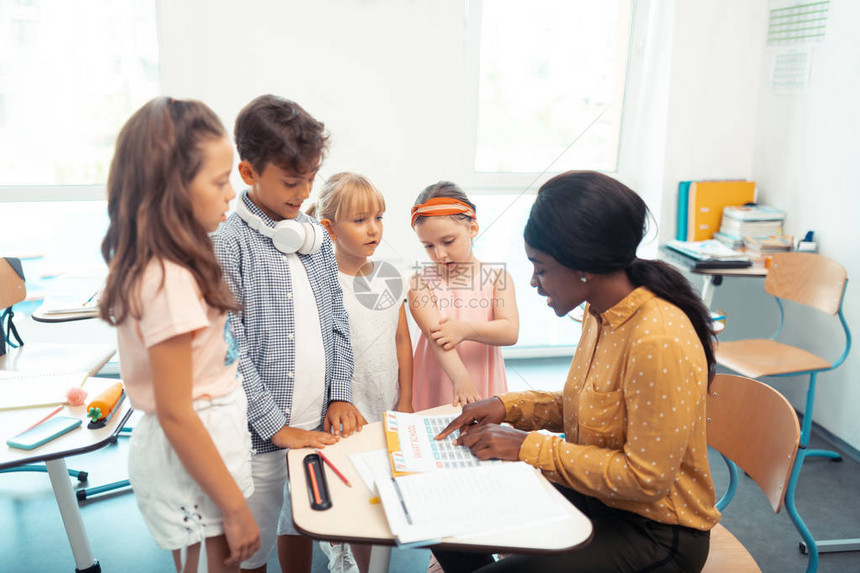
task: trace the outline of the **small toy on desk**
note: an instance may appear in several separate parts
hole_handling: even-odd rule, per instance
[[[102,392],[93,400],[87,406],[87,415],[90,419],[88,426],[89,429],[97,429],[105,426],[124,398],[125,394],[122,382],[117,382]]]
[[[796,250],[800,252],[817,252],[817,245],[813,238],[813,231],[809,230],[806,234],[804,238],[798,242]]]
[[[69,406],[84,406],[88,393],[84,388],[80,387],[72,387],[67,391],[66,395],[66,399]]]

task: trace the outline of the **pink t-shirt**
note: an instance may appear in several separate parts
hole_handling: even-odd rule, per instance
[[[194,277],[186,268],[166,260],[162,274],[161,261],[154,260],[147,265],[139,284],[141,315],[139,320],[129,316],[117,329],[121,374],[133,408],[152,414],[156,412],[153,381],[148,352],[148,348],[179,335],[192,332],[192,399],[221,397],[228,394],[238,386],[238,348],[225,313],[209,307],[203,298]]]

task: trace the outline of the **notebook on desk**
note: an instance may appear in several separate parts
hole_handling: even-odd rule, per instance
[[[498,465],[451,469],[407,475],[378,481],[376,485],[390,529],[400,543],[418,543],[438,540],[443,537],[453,536],[468,537],[570,519],[569,502],[551,486],[541,480],[536,469],[522,462],[506,462]]]
[[[660,257],[667,261],[692,271],[700,270],[731,269],[747,268],[753,265],[749,259],[744,260],[734,259],[698,258],[674,249],[667,245],[659,246]]]
[[[74,387],[81,387],[88,376],[88,371],[77,371],[30,374],[13,371],[0,371],[0,411],[13,409],[52,406],[63,404],[66,400],[68,390]]]

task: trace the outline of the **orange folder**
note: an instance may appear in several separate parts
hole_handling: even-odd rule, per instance
[[[701,241],[713,238],[713,234],[719,230],[722,217],[723,208],[727,206],[739,206],[755,201],[756,183],[751,181],[734,180],[730,181],[704,181],[692,182],[689,189],[687,241]]]

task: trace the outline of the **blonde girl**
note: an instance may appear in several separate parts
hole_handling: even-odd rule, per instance
[[[412,411],[412,349],[404,305],[405,283],[391,263],[370,260],[382,240],[385,200],[381,193],[366,177],[353,173],[339,173],[330,177],[323,186],[316,204],[308,210],[308,214],[317,217],[328,232],[334,244],[345,305],[349,315],[350,333],[355,359],[353,382],[354,405],[369,422],[381,421],[384,410]],[[332,547],[328,542],[321,542],[323,549],[330,558],[330,569],[337,570],[335,563],[349,558],[338,553],[350,551],[345,545]],[[360,569],[366,572],[369,561],[369,546],[353,545]]]
[[[129,119],[119,134],[108,178],[109,227],[101,249],[110,270],[101,302],[101,317],[117,327],[122,377],[133,407],[145,413],[133,432],[129,456],[129,475],[142,516],[159,546],[172,551],[177,571],[238,571],[240,562],[259,548],[259,531],[244,498],[253,491],[250,467],[250,438],[246,421],[246,400],[237,374],[238,352],[226,314],[236,306],[215,257],[209,235],[223,219],[234,193],[228,178],[233,166],[233,148],[218,117],[204,103],[161,97],[149,101]]]
[[[335,245],[335,253],[346,307],[350,317],[350,330],[355,358],[353,385],[354,404],[369,422],[380,421],[385,410],[412,411],[412,367],[411,344],[404,303],[405,286],[392,264],[370,260],[382,240],[385,200],[381,193],[367,178],[357,174],[344,172],[333,175],[325,183],[316,204],[309,209],[308,214],[317,217],[328,232]]]

